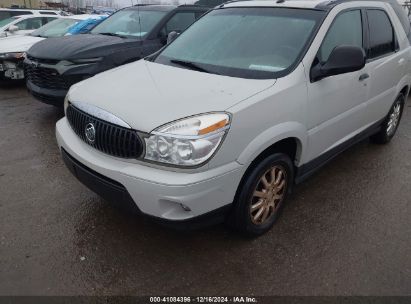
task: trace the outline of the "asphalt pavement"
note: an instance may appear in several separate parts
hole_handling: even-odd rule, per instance
[[[409,101],[396,137],[388,146],[378,146],[365,141],[346,151],[297,188],[277,224],[268,234],[256,239],[243,238],[220,225],[189,233],[178,232],[165,228],[139,216],[131,215],[101,199],[78,182],[63,165],[55,139],[55,123],[64,113],[29,97],[23,85],[0,88],[0,295],[269,295],[411,295],[411,101]]]

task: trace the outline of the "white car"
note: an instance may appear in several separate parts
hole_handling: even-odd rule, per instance
[[[38,42],[48,38],[59,37],[66,35],[69,29],[71,28],[80,21],[91,19],[100,19],[101,15],[91,15],[86,14],[82,15],[77,15],[59,18],[50,22],[28,35],[7,37],[0,40],[0,80],[9,80],[11,79],[16,80],[24,78],[24,71],[23,64],[25,52]]]
[[[43,26],[49,22],[54,20],[61,16],[53,15],[43,15],[39,16],[29,15],[24,15],[20,16],[16,16],[5,19],[0,21],[0,38],[9,37],[9,36],[26,35]]]
[[[45,9],[47,10],[26,9],[18,9],[4,8],[0,8],[0,21],[14,16],[27,15],[34,15],[38,16],[47,15],[65,15],[66,13],[62,11],[56,10],[51,10]]]
[[[142,213],[164,221],[179,223],[219,216],[241,231],[251,235],[259,235],[269,230],[277,219],[294,184],[302,181],[324,164],[350,146],[369,137],[376,143],[388,143],[396,132],[411,85],[411,65],[410,26],[406,14],[396,1],[309,0],[231,2],[214,9],[191,26],[169,45],[151,57],[103,73],[72,86],[66,98],[65,107],[66,116],[56,124],[57,140],[65,162],[74,175],[87,186],[104,197],[117,203],[124,201],[134,203]]]

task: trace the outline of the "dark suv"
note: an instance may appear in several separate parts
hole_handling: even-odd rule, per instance
[[[35,98],[45,103],[57,106],[63,106],[65,96],[71,85],[109,69],[138,60],[155,52],[166,45],[168,36],[171,32],[182,32],[205,13],[210,8],[199,6],[145,5],[147,6],[136,6],[123,9],[114,14],[97,26],[88,34],[47,39],[34,45],[27,53],[25,64],[25,73],[27,81],[27,88]]]

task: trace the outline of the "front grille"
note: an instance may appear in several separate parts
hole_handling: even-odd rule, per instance
[[[51,68],[40,67],[36,67],[32,65],[25,64],[25,73],[26,79],[33,83],[33,84],[42,88],[53,89],[58,89],[67,90],[70,88],[70,84],[66,82],[64,78],[55,70]]]
[[[60,60],[50,59],[35,58],[35,57],[28,55],[27,54],[27,58],[32,61],[35,61],[39,63],[49,64],[54,65],[60,62]]]
[[[110,155],[122,158],[137,158],[142,154],[143,148],[142,142],[139,136],[135,130],[122,127],[102,120],[86,113],[71,105],[69,105],[66,112],[66,116],[74,132],[86,143],[92,146],[98,150]],[[86,127],[91,123],[94,126],[95,134],[93,143],[86,137]]]

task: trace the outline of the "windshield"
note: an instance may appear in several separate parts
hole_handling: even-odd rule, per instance
[[[72,26],[79,22],[79,20],[73,19],[66,19],[62,18],[64,19],[57,19],[50,22],[38,29],[32,33],[31,32],[31,36],[42,37],[46,38],[55,37],[59,37],[65,35]]]
[[[12,18],[8,18],[0,21],[0,28],[7,25],[12,22],[16,20],[17,19],[19,18],[16,17],[10,17]]]
[[[132,10],[122,10],[116,13],[104,21],[94,28],[91,32],[93,34],[109,34],[121,36],[134,37],[142,37],[151,31],[154,27],[162,18],[168,12],[164,11],[160,11],[140,10],[130,9]]]
[[[287,73],[293,66],[302,54],[319,25],[324,13],[316,10],[277,8],[229,8],[212,11],[195,23],[161,53],[154,61],[159,63],[188,68],[194,68],[211,73],[243,78],[266,79],[277,78]]]

